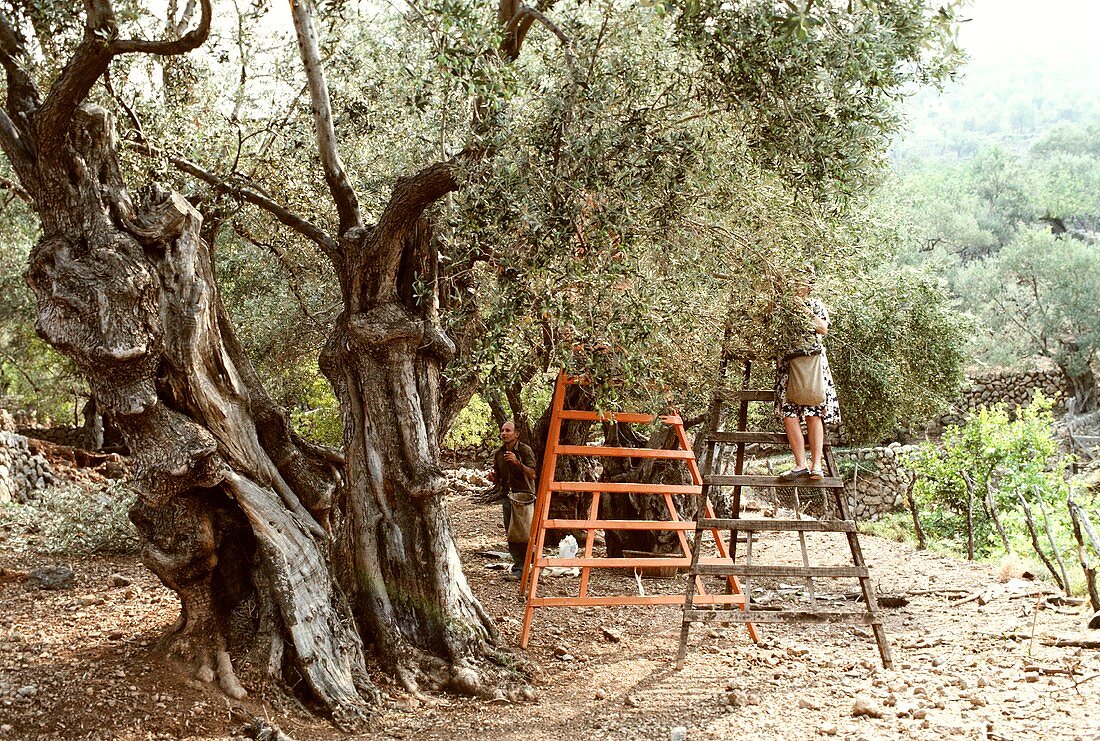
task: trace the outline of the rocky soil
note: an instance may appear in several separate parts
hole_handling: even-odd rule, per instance
[[[860,538],[881,594],[907,595],[907,605],[883,610],[896,669],[882,670],[869,631],[848,627],[765,627],[763,643],[753,646],[742,628],[694,628],[686,668],[672,669],[680,627],[677,608],[550,608],[537,611],[528,655],[537,665],[537,701],[513,706],[439,695],[424,705],[398,691],[384,676],[374,678],[390,692],[373,737],[420,739],[530,739],[587,738],[632,739],[821,738],[1100,739],[1100,650],[1054,644],[1059,639],[1100,642],[1100,630],[1085,630],[1086,607],[1059,601],[1045,583],[1005,579],[989,566],[969,564],[869,536]],[[268,718],[295,739],[346,739],[298,703],[243,677],[251,695],[238,703],[160,663],[152,648],[178,615],[178,602],[136,559],[59,559],[12,551],[0,529],[0,739],[231,739],[251,717]],[[517,643],[524,602],[482,551],[503,549],[499,509],[457,494],[449,499],[469,579],[511,647]],[[776,535],[754,545],[754,559],[793,562],[800,557],[796,539]],[[42,589],[26,580],[27,571],[60,563],[74,570],[73,588]],[[848,552],[842,540],[821,534],[812,540],[811,556],[820,563],[844,563]],[[790,600],[800,584],[750,584],[758,600]],[[593,591],[636,591],[633,577],[594,577]],[[577,578],[547,579],[550,594],[576,590]],[[681,581],[644,580],[648,591],[679,591]],[[839,601],[855,586],[837,584],[829,593]]]

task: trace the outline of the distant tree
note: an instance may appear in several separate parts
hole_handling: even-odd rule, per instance
[[[980,322],[974,349],[989,362],[1011,363],[1034,354],[1052,359],[1064,372],[1079,409],[1093,409],[1097,403],[1096,377],[1092,369],[1099,346],[1095,329],[1098,241],[1096,231],[1100,221],[1100,159],[1096,155],[1097,127],[1061,127],[1037,143],[1028,157],[993,148],[957,165],[909,165],[901,169],[899,180],[890,185],[882,202],[899,215],[911,239],[900,261],[936,270],[943,276],[961,308],[974,314]]]
[[[990,353],[1005,359],[1038,354],[1051,359],[1063,370],[1079,412],[1096,409],[1099,402],[1096,377],[1091,366],[1100,348],[1100,327],[1096,321],[1097,298],[1100,294],[1100,248],[1072,238],[1051,235],[1048,231],[1034,228],[1019,233],[1015,240],[995,255],[970,266],[960,276],[960,292],[975,297],[974,307],[986,328],[984,343]]]

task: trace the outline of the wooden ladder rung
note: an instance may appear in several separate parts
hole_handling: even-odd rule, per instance
[[[708,609],[702,610],[689,609],[684,612],[685,619],[695,622],[718,623],[744,623],[748,622],[764,624],[826,623],[869,624],[877,622],[869,612],[822,612],[791,610],[780,610],[776,611],[760,610],[737,611]]]
[[[684,597],[682,593],[675,594],[643,595],[588,596],[582,597],[531,597],[530,602],[533,607],[590,606],[662,605],[674,605],[682,608]],[[733,605],[744,605],[745,595],[733,594],[707,594],[696,596],[696,604]]]
[[[718,443],[770,443],[786,445],[788,441],[786,434],[777,432],[753,432],[731,431],[723,431],[710,434],[705,441],[709,444]]]
[[[720,399],[732,401],[765,402],[771,402],[775,400],[775,392],[771,389],[727,389],[718,389],[716,392]]]
[[[773,531],[778,532],[856,532],[856,522],[841,520],[807,520],[753,519],[703,518],[698,521],[698,528],[703,529],[712,529],[763,532]]]
[[[601,412],[581,410],[562,410],[559,414],[560,419],[591,421],[605,421],[641,424],[648,424],[659,418],[655,415],[639,413]]]
[[[690,566],[690,558],[686,556],[664,558],[660,557],[649,557],[627,558],[623,557],[591,558],[570,558],[540,557],[537,562],[538,567],[561,567],[565,568],[580,567],[605,568],[686,567]]]
[[[730,563],[732,564],[699,564],[690,572],[697,575],[728,575],[758,577],[791,577],[836,578],[849,577],[868,578],[868,571],[867,567],[847,566],[788,566]]]
[[[722,431],[711,433],[706,438],[706,443],[771,443],[785,445],[789,443],[785,432],[749,431],[735,431]],[[825,445],[833,444],[827,439]]]
[[[710,475],[704,477],[704,483],[711,486],[734,486],[815,488],[820,489],[828,488],[833,489],[844,488],[843,480],[837,477],[825,477],[819,480],[814,480],[804,477],[791,481],[782,480],[777,476],[751,475]]]

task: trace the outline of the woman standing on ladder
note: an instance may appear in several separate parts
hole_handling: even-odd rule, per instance
[[[794,285],[795,301],[798,308],[806,313],[806,322],[793,344],[794,351],[780,359],[777,365],[776,392],[776,415],[783,419],[787,436],[794,458],[794,467],[777,478],[783,481],[794,481],[801,478],[819,480],[823,479],[822,463],[825,423],[840,424],[840,412],[836,389],[829,366],[822,339],[829,331],[830,322],[827,308],[819,299],[810,296],[814,281],[812,271],[807,271],[806,277],[799,278]],[[787,397],[791,358],[820,354],[824,386],[824,401],[818,405],[808,406],[790,402]],[[806,440],[808,436],[810,451],[809,466],[806,460]],[[803,435],[801,423],[804,418],[807,436]]]

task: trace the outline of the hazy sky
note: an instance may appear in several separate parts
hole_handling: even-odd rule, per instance
[[[977,0],[963,14],[973,20],[963,24],[960,34],[961,45],[969,52],[975,63],[986,63],[1009,57],[1020,56],[1027,58],[1043,56],[1049,59],[1084,64],[1094,69],[1100,65],[1100,44],[1097,37],[1100,24],[1100,4],[1093,0]]]

